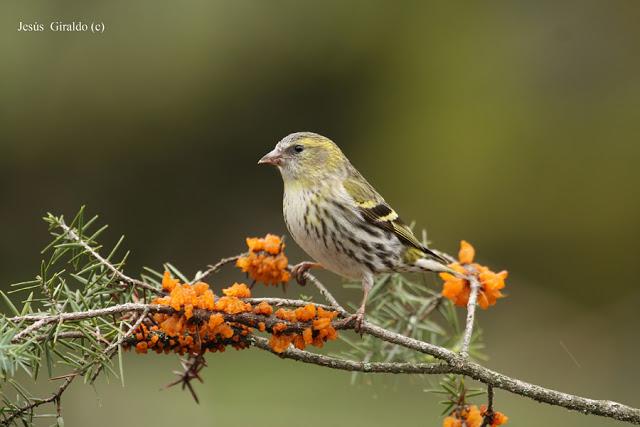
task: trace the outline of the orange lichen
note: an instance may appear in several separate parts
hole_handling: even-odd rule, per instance
[[[497,427],[503,425],[507,423],[509,418],[501,412],[494,411],[491,416],[491,423],[487,425],[491,427]],[[487,411],[487,406],[483,404],[480,408],[480,412],[483,418],[488,416]]]
[[[284,253],[285,245],[278,236],[269,234],[263,238],[247,238],[246,242],[250,252],[245,256],[241,257],[237,260],[236,264],[243,272],[247,273],[252,280],[269,285],[276,285],[290,281],[290,274],[287,270],[288,266],[288,259]]]
[[[284,245],[279,237],[275,235],[271,234],[267,234],[264,238],[247,238],[246,241],[250,251],[257,252],[261,251],[265,251],[273,255],[276,255],[280,253],[284,247]]]
[[[308,345],[313,343],[313,335],[312,337],[313,332],[311,328],[305,328],[302,335],[304,342],[304,343]]]
[[[321,319],[314,320],[313,323],[313,329],[316,330],[321,330],[325,328],[329,325],[331,324],[331,320],[327,318],[319,318]]]
[[[462,420],[454,418],[453,416],[447,416],[443,421],[443,427],[462,427]]]
[[[275,312],[275,316],[280,319],[292,322],[295,322],[297,319],[295,312],[293,311],[282,308],[280,308]]]
[[[281,353],[285,351],[289,346],[294,339],[294,335],[282,334],[275,334],[271,336],[269,341],[269,345],[273,351],[277,353]]]
[[[269,316],[273,314],[273,307],[267,303],[263,301],[253,308],[254,313]]]
[[[232,286],[223,290],[224,295],[231,297],[243,298],[247,298],[251,297],[251,292],[249,288],[246,284],[240,283],[234,283]]]
[[[173,312],[165,313],[155,313],[146,321],[142,323],[124,343],[125,348],[135,347],[137,353],[145,353],[150,349],[158,353],[201,354],[207,351],[224,351],[226,346],[231,345],[239,350],[250,345],[249,336],[255,326],[261,332],[271,332],[270,347],[277,353],[283,352],[292,344],[302,350],[308,345],[322,347],[326,341],[337,339],[337,333],[331,322],[339,313],[309,304],[292,310],[281,308],[274,313],[273,307],[265,301],[252,305],[241,298],[251,298],[251,291],[247,285],[236,283],[222,290],[224,296],[216,297],[207,283],[201,282],[192,285],[173,278],[169,272],[165,272],[162,283],[163,290],[169,294],[154,299],[151,303],[173,308]],[[259,247],[271,254],[282,247],[276,237],[266,238],[250,242],[250,248]],[[228,320],[230,316],[236,316],[246,314],[242,322]],[[274,317],[282,321],[274,322]],[[301,327],[300,322],[307,325]]]
[[[277,323],[272,327],[272,331],[275,337],[270,340],[270,345],[273,351],[279,353],[285,351],[289,344],[293,343],[295,347],[302,350],[308,345],[312,345],[321,348],[326,341],[337,339],[337,332],[330,321],[338,315],[337,312],[325,310],[312,304],[308,304],[295,310],[279,309],[273,314],[279,319],[285,321],[294,323],[299,322],[310,322],[311,326],[304,329],[302,334],[296,333],[282,333],[289,328],[285,323]],[[280,339],[280,337],[288,337],[285,339]]]
[[[464,240],[460,241],[460,248],[458,256],[460,263],[465,264],[471,264],[475,256],[475,248],[471,244]]]
[[[206,351],[223,351],[226,345],[231,345],[238,349],[245,348],[249,345],[246,337],[250,331],[248,326],[225,321],[223,314],[235,314],[253,310],[252,306],[237,297],[250,297],[250,291],[245,284],[236,284],[222,291],[226,296],[217,299],[206,283],[182,284],[178,279],[174,279],[169,272],[164,272],[162,286],[168,295],[154,299],[152,304],[169,306],[175,310],[175,314],[156,313],[151,317],[153,325],[142,323],[132,336],[135,341],[135,348],[138,353],[146,353],[148,348],[157,352],[174,352],[182,354],[200,354]],[[196,310],[202,310],[197,317]],[[210,314],[213,310],[217,313]],[[127,344],[133,345],[134,341]]]
[[[447,417],[443,421],[443,427],[478,427],[482,426],[484,419],[489,416],[485,405],[483,405],[479,408],[475,405],[466,405],[456,409]],[[493,412],[489,420],[487,425],[491,427],[497,427],[507,423],[508,417],[499,412]]]
[[[305,322],[310,320],[316,317],[317,311],[315,305],[309,304],[304,307],[297,308],[294,312],[296,317],[298,321],[302,321]]]
[[[165,271],[163,277],[162,282],[162,286],[163,290],[171,292],[175,286],[179,283],[179,279],[173,279],[169,271]]]
[[[136,346],[136,351],[137,353],[146,354],[147,352],[147,343],[145,342],[139,342]]]
[[[466,425],[469,427],[480,427],[484,418],[481,416],[479,408],[475,405],[472,405],[468,410],[466,414]]]
[[[236,314],[244,312],[249,312],[253,310],[253,308],[250,303],[246,303],[236,297],[224,296],[226,297],[221,297],[216,301],[214,306],[215,310],[225,312],[229,314]]]
[[[463,240],[461,242],[459,254],[459,262],[453,263],[448,266],[455,271],[466,276],[471,274],[475,275],[480,283],[480,287],[477,299],[478,304],[481,308],[486,309],[496,303],[498,299],[504,297],[501,291],[505,286],[505,281],[508,276],[508,271],[502,271],[498,273],[493,272],[487,267],[473,262],[475,255],[475,250],[472,245]],[[471,287],[469,281],[463,278],[447,272],[444,272],[439,275],[444,281],[442,295],[450,300],[457,306],[466,307],[469,300]]]
[[[287,329],[287,325],[284,323],[277,323],[272,327],[272,331],[275,335],[276,334],[280,333]]]

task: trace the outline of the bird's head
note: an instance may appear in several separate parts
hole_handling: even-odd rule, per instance
[[[309,132],[299,132],[290,134],[277,143],[274,149],[259,160],[258,164],[270,164],[278,167],[282,175],[285,184],[298,182],[311,185],[325,181],[330,178],[342,176],[342,171],[346,170],[348,161],[337,145],[329,139],[321,135]]]

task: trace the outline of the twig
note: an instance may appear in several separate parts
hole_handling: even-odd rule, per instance
[[[407,336],[414,330],[417,323],[427,318],[434,310],[438,308],[442,301],[444,297],[438,295],[426,304],[419,309],[417,313],[413,316],[411,318],[407,324],[402,334],[403,335]],[[398,352],[400,348],[399,346],[393,346],[391,350],[384,361],[390,362],[395,356]]]
[[[333,308],[343,315],[347,314],[347,311],[339,303],[333,296],[325,286],[313,275],[307,271],[302,276],[307,280],[311,282],[319,291],[321,294]],[[294,266],[290,265],[287,267],[291,270]]]
[[[173,371],[180,378],[166,385],[165,388],[169,388],[178,384],[182,384],[182,389],[188,388],[195,402],[199,404],[199,400],[191,383],[192,379],[197,379],[202,383],[203,381],[199,374],[202,369],[207,366],[205,358],[201,355],[193,355],[188,359],[181,359],[181,363],[183,368],[183,372]]]
[[[203,280],[210,275],[219,271],[225,265],[236,261],[243,256],[247,254],[245,253],[222,259],[215,264],[211,265],[204,271],[197,274],[191,282],[192,283],[198,282]]]
[[[472,274],[468,279],[470,283],[470,294],[467,306],[466,324],[463,336],[462,344],[460,352],[461,356],[466,358],[470,355],[468,353],[473,332],[478,293],[480,288],[480,284],[476,276]]]
[[[493,386],[488,385],[487,390],[487,409],[485,413],[481,427],[486,427],[490,426],[493,422],[494,415],[493,408],[493,401],[494,395]]]
[[[39,318],[34,319],[35,323],[32,324],[24,329],[13,337],[12,344],[18,342],[23,338],[33,332],[41,328],[52,321],[50,318],[55,316],[51,316],[47,317]],[[20,318],[15,322],[17,323],[21,321],[31,321],[30,316],[25,316],[25,318]],[[12,321],[12,319],[8,319]]]
[[[170,307],[137,303],[128,303],[105,308],[76,312],[67,312],[54,315],[31,315],[14,317],[6,320],[17,323],[34,321],[34,323],[16,335],[12,339],[12,343],[16,343],[20,341],[30,333],[36,331],[49,324],[58,322],[73,321],[91,318],[101,317],[130,312],[143,312],[147,310],[150,312],[167,312],[167,309],[173,310]]]
[[[61,377],[51,378],[52,379],[60,379],[65,378],[65,380],[55,393],[48,398],[35,400],[31,403],[22,407],[8,417],[2,420],[2,425],[10,425],[11,421],[17,417],[41,405],[52,402],[56,402],[58,417],[60,414],[60,403],[61,397],[66,389],[77,376],[83,374],[93,363],[80,368],[69,374]],[[121,338],[107,347],[104,351],[109,359],[120,344],[140,325],[149,311],[149,308],[145,308],[142,313],[134,324]],[[84,336],[83,334],[73,331],[71,332],[63,332],[58,334],[58,338],[80,338]],[[51,322],[49,318],[45,318],[30,325],[33,331]],[[101,365],[91,378],[91,382],[94,382],[103,367]],[[37,337],[38,340],[43,340],[49,338],[46,335]],[[18,334],[12,339],[16,340],[20,334]],[[23,332],[30,328],[26,328]]]
[[[20,408],[7,417],[1,420],[1,424],[7,426],[11,424],[14,419],[42,405],[53,402],[57,402],[57,407],[58,415],[60,415],[60,407],[59,403],[62,395],[64,392],[77,376],[77,372],[67,376],[66,375],[64,382],[60,386],[57,391],[48,397],[43,399],[32,400],[32,402]]]
[[[128,276],[103,257],[83,239],[70,227],[63,221],[61,219],[58,223],[59,227],[62,228],[70,240],[74,241],[79,244],[94,258],[113,273],[117,277],[123,282],[128,285],[145,289],[158,294],[162,294],[162,291],[155,287],[140,280]]]
[[[149,309],[147,308],[139,315],[134,324],[130,327],[128,331],[124,334],[117,340],[110,344],[104,351],[107,359],[110,359],[117,350],[120,345],[124,342],[124,340],[131,336],[144,320],[149,313]],[[93,374],[90,382],[93,383],[96,379],[102,370],[104,365],[100,365],[94,374]]]

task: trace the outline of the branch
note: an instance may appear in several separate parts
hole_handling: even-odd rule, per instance
[[[108,269],[125,284],[145,289],[157,294],[162,294],[162,291],[155,287],[140,280],[128,276],[103,257],[73,230],[73,229],[66,225],[64,221],[60,220],[58,224],[64,231],[69,239],[77,243],[93,257]]]
[[[258,304],[261,302],[265,302],[273,306],[280,307],[303,307],[309,304],[313,304],[317,307],[321,307],[326,310],[337,310],[336,306],[321,304],[317,303],[308,301],[279,298],[266,297],[260,298],[244,298],[243,301],[253,304]],[[340,314],[343,317],[348,317],[349,313],[345,312]]]
[[[332,307],[332,309],[337,310],[341,315],[346,316],[347,312],[339,303],[333,296],[329,291],[317,278],[307,271],[302,276],[307,280],[311,282],[319,291],[322,295]],[[294,267],[289,264],[289,271]]]
[[[183,391],[186,387],[191,394],[195,402],[199,404],[199,399],[191,383],[192,379],[196,379],[202,383],[203,381],[200,375],[200,371],[205,368],[207,364],[203,354],[196,355],[192,355],[187,359],[181,359],[181,364],[184,371],[173,371],[178,377],[178,379],[166,385],[165,388],[169,388],[181,383]]]
[[[10,425],[11,421],[17,417],[35,408],[44,404],[56,401],[59,410],[61,396],[74,379],[83,373],[95,363],[89,363],[83,368],[75,371],[61,378],[65,378],[65,380],[55,393],[48,398],[35,400],[31,403],[20,408],[2,421],[3,425]],[[120,339],[110,344],[104,351],[105,355],[110,359],[125,339],[132,334],[135,330],[142,322],[149,311],[146,307],[136,321]],[[48,316],[34,323],[13,338],[11,342],[16,342],[25,336],[24,332],[31,328],[32,332],[51,322]],[[71,332],[63,332],[58,334],[57,338],[70,339],[83,338],[84,334],[73,331]],[[103,366],[100,366],[92,376],[91,383],[93,383],[101,371]],[[39,341],[43,341],[50,338],[48,335],[42,335],[35,338]]]
[[[460,352],[460,355],[465,358],[468,358],[469,348],[473,332],[478,293],[480,288],[480,283],[475,275],[471,274],[468,279],[470,283],[470,294],[467,306],[466,324],[463,336],[462,345]]]
[[[468,376],[489,386],[502,389],[541,402],[582,412],[640,424],[640,409],[633,408],[620,403],[603,400],[595,400],[565,393],[528,383],[489,369],[445,348],[404,336],[372,324],[366,321],[361,332],[378,338],[384,341],[427,354],[445,362],[441,365],[428,364],[374,363],[356,362],[332,358],[292,349],[286,350],[283,357],[337,369],[352,370],[362,370],[366,372],[409,373],[432,374],[440,371]],[[15,322],[35,322],[29,327],[32,332],[54,322],[75,321],[90,318],[135,312],[163,313],[172,314],[178,313],[169,306],[129,303],[101,309],[41,316],[37,315],[13,317],[8,320]],[[278,323],[288,323],[274,316],[264,316],[251,313],[223,314],[226,321],[240,323],[253,327],[260,321],[264,321],[268,329]],[[333,322],[334,328],[343,330],[354,329],[350,323],[342,319]],[[302,331],[307,325],[303,323],[289,323],[286,331]],[[213,314],[205,310],[194,310],[194,317],[204,319]],[[256,347],[263,349],[261,341],[256,339]],[[295,301],[296,305],[308,304],[304,301]],[[38,324],[38,328],[33,327]]]
[[[342,359],[296,349],[292,347],[281,353],[274,352],[270,347],[267,339],[260,337],[253,337],[253,346],[271,353],[282,358],[290,359],[310,364],[313,364],[338,370],[342,370],[354,372],[375,373],[410,374],[441,374],[452,373],[452,368],[446,364],[438,363],[409,363],[387,362],[361,362]]]
[[[203,280],[213,273],[217,273],[221,268],[227,264],[237,261],[242,256],[246,255],[246,253],[222,259],[215,264],[209,265],[207,269],[203,272],[199,272],[194,278],[191,283],[195,283]]]
[[[410,332],[415,329],[415,325],[418,320],[427,318],[431,313],[439,307],[444,297],[439,296],[436,297],[425,305],[412,317],[413,321],[409,322],[406,327],[402,334],[406,336],[410,334]],[[389,352],[387,357],[385,361],[389,362],[393,359],[399,350],[400,346],[393,346]]]
[[[112,343],[106,348],[104,352],[107,358],[110,359],[115,353],[118,349],[121,344],[130,336],[131,336],[144,320],[149,312],[149,309],[147,308],[139,315],[134,324],[130,327],[128,331],[124,334],[117,340]],[[99,365],[95,372],[91,378],[91,383],[95,382],[96,379],[102,370],[104,365]]]
[[[60,411],[60,400],[62,395],[68,387],[78,375],[78,373],[73,373],[65,377],[65,379],[56,392],[55,392],[47,398],[34,400],[30,403],[18,409],[9,416],[5,418],[1,421],[2,425],[9,426],[14,419],[42,405],[53,402],[57,402],[58,416]]]
[[[489,427],[493,422],[494,414],[493,407],[494,393],[493,388],[490,384],[487,388],[487,409],[483,419],[482,425],[479,427]]]

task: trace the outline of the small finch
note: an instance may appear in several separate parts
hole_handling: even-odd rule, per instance
[[[374,283],[374,275],[385,272],[452,271],[447,265],[447,260],[418,241],[411,230],[350,162],[336,144],[326,137],[310,132],[301,132],[288,135],[278,143],[275,148],[257,163],[277,166],[281,173],[284,183],[283,215],[289,232],[300,247],[317,263],[305,262],[295,267],[293,274],[301,281],[309,268],[320,266],[346,278],[362,281],[363,300],[353,319],[356,330],[361,330],[364,320],[367,297]]]

